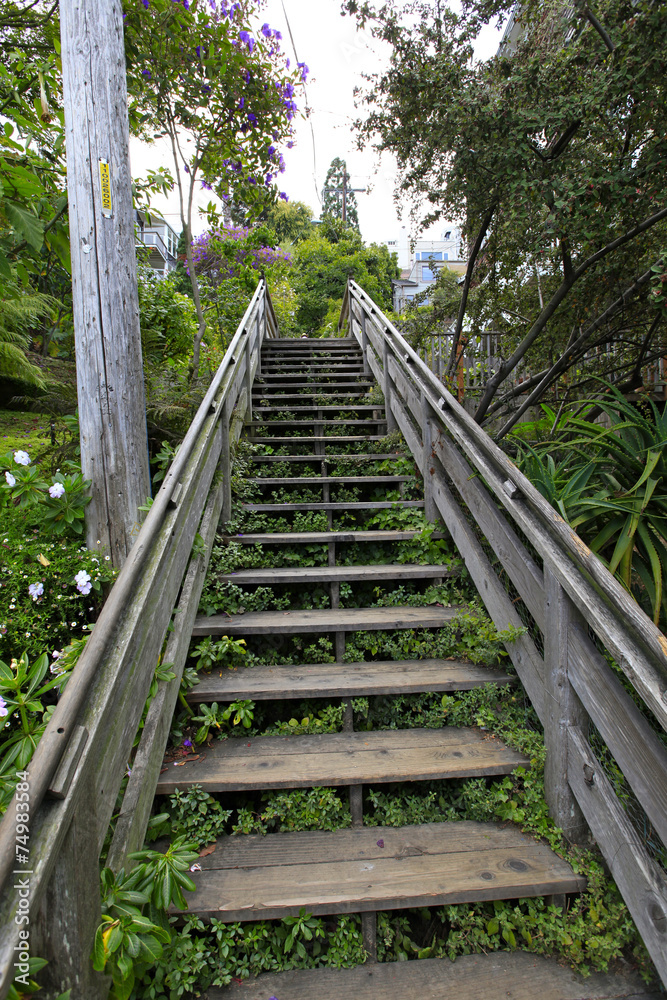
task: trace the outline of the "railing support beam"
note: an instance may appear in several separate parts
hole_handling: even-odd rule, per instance
[[[568,729],[574,725],[586,734],[588,727],[588,717],[571,684],[568,675],[568,631],[570,623],[577,615],[576,608],[546,564],[544,570],[545,598],[545,667],[544,671],[545,699],[545,711],[543,721],[547,754],[545,769],[545,795],[552,817],[570,842],[581,842],[589,839],[588,826],[568,782]]]

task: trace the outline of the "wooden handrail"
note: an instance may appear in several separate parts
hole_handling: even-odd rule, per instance
[[[179,448],[86,645],[29,764],[30,808],[30,911],[32,920],[57,859],[83,788],[99,787],[99,798],[92,803],[97,815],[89,848],[97,859],[123,774],[158,658],[220,455],[229,454],[222,441],[228,435],[231,412],[244,391],[243,381],[249,364],[256,372],[263,338],[275,336],[275,316],[266,284],[261,280],[216,373]],[[13,949],[20,929],[14,920],[18,900],[13,887],[15,863],[15,796],[0,825],[0,998],[5,996],[11,982]],[[108,739],[101,760],[97,753],[106,728]],[[229,468],[223,470],[223,489],[229,489]],[[109,770],[106,780],[99,781],[100,766]],[[99,896],[99,886],[88,886],[86,891]],[[102,726],[104,713],[114,714]],[[153,614],[154,628],[148,621],[147,614]]]
[[[570,839],[578,839],[588,823],[611,869],[656,966],[667,986],[667,881],[641,842],[585,736],[590,717],[657,834],[667,843],[667,749],[588,634],[591,630],[632,685],[638,698],[661,727],[667,731],[667,639],[599,559],[456,400],[358,284],[348,282],[338,329],[349,319],[350,331],[360,344],[367,365],[384,388],[388,425],[400,428],[424,478],[426,515],[444,519],[497,628],[523,623],[478,538],[484,535],[542,635],[544,651],[526,634],[506,648],[544,726],[547,751],[545,786],[552,817]],[[619,851],[619,844],[633,844],[633,851]],[[477,533],[469,523],[470,513],[477,524]],[[538,553],[542,566],[536,562],[530,548]]]

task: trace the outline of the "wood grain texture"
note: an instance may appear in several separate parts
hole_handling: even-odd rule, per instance
[[[401,508],[408,507],[419,509],[424,507],[424,501],[368,501],[366,502],[321,502],[299,503],[282,503],[278,504],[266,503],[245,503],[241,505],[244,510],[252,510],[268,512],[315,510],[367,510],[386,509],[396,506],[399,502]]]
[[[324,544],[330,542],[343,543],[370,542],[368,543],[386,542],[390,543],[413,539],[421,533],[416,531],[380,530],[339,530],[327,532],[297,532],[236,535],[225,536],[227,541],[233,541],[242,544],[274,544],[278,545],[289,544]],[[447,537],[446,533],[436,530],[430,537],[435,540]]]
[[[667,885],[663,870],[651,859],[640,837],[628,817],[590,746],[580,730],[573,726],[569,732],[568,763],[568,779],[598,845],[620,890],[664,985],[667,986]]]
[[[289,612],[277,611],[256,612],[240,615],[218,615],[197,617],[193,629],[193,636],[230,634],[251,635],[332,632],[365,630],[421,628],[441,627],[465,610],[464,606],[447,608],[435,606],[421,608],[403,607],[302,610]]]
[[[266,1000],[273,995],[283,1000],[401,1000],[408,997],[419,997],[423,1000],[493,1000],[504,998],[512,1000],[604,1000],[660,1000],[659,995],[650,990],[635,972],[593,973],[585,978],[557,960],[521,952],[498,952],[458,957],[454,963],[446,959],[429,959],[407,962],[390,962],[347,969],[319,969],[294,971],[278,974],[264,974],[257,978],[234,983],[225,989],[208,988],[208,1000]]]
[[[544,658],[545,712],[542,719],[547,756],[545,766],[545,797],[552,817],[570,842],[582,842],[588,840],[588,828],[567,779],[568,729],[575,725],[587,733],[588,717],[571,683],[569,672],[569,649],[568,632],[570,625],[577,617],[577,611],[547,565],[544,575],[545,611],[544,639],[545,645]]]
[[[482,548],[442,476],[436,471],[433,482],[434,502],[451,534],[452,538],[463,558],[488,612],[498,629],[502,630],[510,626],[520,629],[524,626],[515,608],[499,580]],[[514,642],[506,644],[506,649],[534,707],[540,717],[544,709],[543,661],[529,635],[520,635]]]
[[[525,603],[540,629],[544,630],[545,610],[544,580],[542,571],[528,552],[514,530],[510,522],[497,507],[485,486],[475,474],[474,470],[455,447],[445,434],[440,433],[434,436],[433,449],[464,502],[484,534]]]
[[[384,564],[319,567],[293,567],[241,570],[228,574],[217,575],[218,580],[242,586],[258,584],[273,585],[314,582],[369,581],[393,580],[397,582],[416,579],[448,578],[458,576],[460,572],[443,565],[419,565],[391,563]]]
[[[302,697],[320,697],[353,696],[441,691],[468,690],[490,683],[505,684],[514,682],[516,678],[497,669],[475,665],[466,661],[453,661],[434,659],[425,660],[381,661],[346,664],[312,664],[285,666],[265,666],[261,665],[233,670],[213,670],[209,673],[200,673],[200,682],[186,693],[186,699],[193,704],[216,701],[231,701],[244,698],[256,700]]]
[[[323,476],[279,477],[266,477],[250,478],[246,480],[256,486],[270,486],[281,485],[298,486],[344,484],[386,484],[398,482],[407,482],[412,480],[413,476],[397,475],[359,476],[334,476],[327,475]]]
[[[311,839],[308,851],[297,841],[291,849],[277,839],[292,835],[273,834],[263,838],[269,852],[277,856],[277,863],[252,867],[238,850],[235,867],[212,867],[224,863],[225,844],[215,862],[217,851],[207,857],[200,873],[194,874],[198,890],[188,895],[189,912],[230,921],[276,918],[297,913],[301,907],[314,914],[354,912],[532,896],[554,891],[577,892],[586,882],[548,848],[508,828],[501,845],[493,846],[494,824],[444,823],[404,828],[359,828],[328,834],[304,834],[297,837],[325,837],[318,846]]]
[[[507,748],[498,740],[479,730],[449,727],[441,730],[419,730],[360,732],[294,737],[237,738],[214,742],[210,748],[202,749],[198,759],[176,764],[167,764],[158,781],[157,794],[167,794],[196,782],[208,791],[250,790],[257,788],[294,788],[451,778],[510,773],[516,766],[528,764],[527,758]]]
[[[146,430],[144,381],[139,322],[134,223],[130,173],[126,75],[121,4],[115,0],[74,0],[64,5],[61,14],[62,59],[74,324],[82,473],[91,483],[91,500],[85,516],[87,548],[107,551],[116,567],[121,567],[138,533],[142,515],[138,508],[151,493]],[[113,211],[111,218],[102,216],[102,195],[99,170],[101,158],[109,163]]]
[[[140,850],[143,845],[156,786],[169,733],[190,642],[191,629],[196,615],[223,502],[224,484],[212,490],[206,505],[199,530],[205,546],[204,552],[191,558],[178,603],[178,612],[163,655],[163,662],[172,664],[173,680],[160,682],[145,719],[140,741],[135,754],[130,775],[116,823],[106,865],[116,872],[123,868],[127,871],[133,866],[128,861],[128,854]]]
[[[580,625],[574,624],[569,628],[569,675],[574,688],[663,842],[667,845],[667,748],[657,736],[646,719]]]

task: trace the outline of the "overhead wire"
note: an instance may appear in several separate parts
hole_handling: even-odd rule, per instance
[[[317,184],[316,149],[314,131],[311,113],[312,109],[309,105],[306,83],[304,74],[303,85],[305,100],[305,106],[308,117],[311,134],[313,157],[313,180],[316,194],[318,201],[322,204],[321,196]],[[295,60],[298,66],[299,61],[291,25],[286,10],[284,0],[280,0],[294,54]]]

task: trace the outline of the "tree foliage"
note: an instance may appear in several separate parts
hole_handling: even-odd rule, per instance
[[[295,321],[298,329],[312,333],[318,330],[332,303],[342,301],[348,276],[358,282],[373,299],[386,308],[391,308],[392,295],[391,280],[398,276],[397,266],[386,246],[374,244],[366,246],[357,230],[343,225],[341,220],[328,217],[313,235],[297,244],[294,250],[294,285],[297,295]]]
[[[198,372],[200,343],[206,327],[191,251],[193,201],[198,183],[227,201],[233,197],[255,213],[279,196],[275,181],[285,164],[278,146],[289,139],[296,110],[295,88],[308,72],[304,64],[292,68],[280,49],[281,33],[257,21],[257,4],[248,0],[228,4],[226,0],[193,0],[183,4],[167,0],[126,0],[126,48],[133,70],[128,85],[136,113],[141,114],[144,134],[168,137],[173,154],[188,264],[199,327],[194,341],[193,372]],[[220,216],[212,202],[207,213],[212,225]]]
[[[430,221],[454,217],[463,221],[470,261],[448,370],[454,370],[458,337],[490,328],[501,332],[502,363],[487,382],[475,416],[479,422],[503,409],[495,396],[522,360],[544,375],[534,401],[559,379],[566,392],[580,391],[582,361],[598,357],[597,371],[611,366],[618,386],[638,385],[644,365],[661,354],[664,323],[648,295],[653,274],[663,275],[667,222],[667,111],[663,55],[667,45],[667,18],[664,5],[650,0],[598,0],[595,16],[587,6],[562,4],[561,0],[527,0],[522,5],[514,42],[483,64],[473,59],[473,44],[480,30],[494,17],[506,18],[515,5],[507,0],[470,0],[459,13],[427,0],[379,6],[348,0],[346,8],[392,46],[391,64],[369,87],[370,114],[362,125],[361,142],[374,138],[379,149],[394,152],[400,167],[399,188]]]

